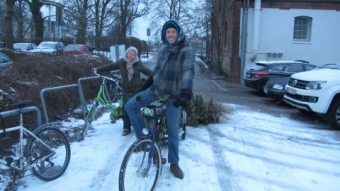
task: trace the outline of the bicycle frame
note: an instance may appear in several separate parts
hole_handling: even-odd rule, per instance
[[[116,84],[116,87],[120,87],[119,84],[119,79],[114,79],[106,76],[98,75],[94,70],[94,74],[100,77],[102,80],[97,96],[94,100],[94,102],[91,107],[89,111],[87,107],[83,107],[85,108],[85,116],[84,114],[85,125],[83,130],[81,134],[81,139],[84,139],[89,128],[92,122],[95,118],[97,110],[97,108],[100,102],[103,105],[111,112],[115,111],[118,108],[114,105],[112,105],[112,101],[110,99],[109,92],[106,85],[107,81],[110,81]]]
[[[23,166],[24,161],[23,160],[25,156],[24,153],[24,146],[23,142],[24,138],[24,133],[30,134],[29,135],[34,137],[34,138],[45,146],[50,150],[52,150],[48,145],[43,142],[40,138],[35,135],[30,131],[21,125],[13,127],[11,127],[6,129],[6,132],[14,132],[12,131],[20,130],[20,134],[19,139],[20,140],[19,144],[20,146],[19,167],[15,167],[14,165],[9,166],[19,171],[23,171],[24,169],[24,164]],[[55,152],[52,152],[52,153],[41,159],[44,160],[49,157],[55,154]],[[0,162],[1,163],[7,166],[7,165],[8,164],[1,161]],[[20,120],[22,123],[22,115],[20,115]]]
[[[95,97],[95,101],[97,101],[101,103],[111,111],[115,109],[116,107],[111,104],[111,99],[110,101],[109,93],[107,89],[105,81],[106,82],[107,80],[115,82],[117,82],[111,78],[105,76],[101,76],[102,80],[101,87],[100,85],[99,91],[96,98]]]
[[[19,171],[21,171],[25,170],[23,165],[24,161],[23,160],[25,156],[24,153],[24,146],[23,141],[24,137],[24,133],[28,134],[33,137],[38,141],[48,148],[49,150],[53,150],[38,137],[32,132],[27,129],[23,126],[23,113],[27,112],[28,111],[32,111],[32,109],[37,112],[37,118],[40,119],[40,113],[38,109],[37,111],[37,107],[31,106],[33,107],[22,108],[8,111],[0,113],[1,118],[17,114],[19,113],[19,125],[14,127],[11,127],[6,129],[5,128],[3,133],[11,132],[19,130],[19,140],[20,140],[19,144],[20,146],[19,167],[12,166],[14,165],[9,166]],[[42,159],[44,160],[50,156],[54,154],[55,153],[51,153],[51,154],[44,158]],[[1,163],[7,166],[7,165],[8,164],[1,161],[0,162]],[[40,126],[40,120],[38,120],[38,126]]]

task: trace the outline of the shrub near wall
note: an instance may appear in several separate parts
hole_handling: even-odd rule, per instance
[[[202,96],[203,95],[195,95],[192,100],[191,100],[189,105],[186,109],[187,113],[187,125],[192,126],[197,126],[200,124],[206,124],[219,122],[219,119],[222,115],[224,111],[222,106],[223,105],[214,103],[213,99],[208,100],[210,101],[205,101]]]

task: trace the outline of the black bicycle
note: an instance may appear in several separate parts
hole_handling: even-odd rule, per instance
[[[148,130],[148,134],[134,142],[130,147],[125,155],[120,168],[119,177],[119,191],[132,191],[136,190],[140,191],[145,190],[156,190],[161,173],[163,164],[166,164],[167,160],[162,157],[162,147],[167,145],[167,127],[165,109],[166,101],[159,100],[156,104],[151,104],[143,107],[141,111],[144,117],[144,121],[147,127],[151,127]],[[186,111],[182,110],[180,125],[179,136],[183,139],[185,138],[186,122]],[[140,101],[140,97],[138,97],[136,101]]]

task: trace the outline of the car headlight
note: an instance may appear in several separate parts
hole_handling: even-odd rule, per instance
[[[275,84],[271,87],[274,89],[283,90],[284,88],[285,87],[279,84]]]
[[[306,89],[309,90],[319,90],[323,88],[325,86],[326,82],[327,81],[313,81],[309,82],[306,86]]]

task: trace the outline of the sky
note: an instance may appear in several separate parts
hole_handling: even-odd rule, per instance
[[[132,35],[142,40],[148,41],[146,40],[148,40],[147,32],[147,28],[150,28],[148,22],[146,18],[145,20],[142,16],[141,18],[138,18],[134,21],[135,29],[133,29]],[[151,36],[148,38],[151,39]]]
[[[339,181],[340,177],[340,131],[331,130],[323,124],[302,122],[292,119],[286,115],[275,117],[256,109],[245,106],[232,104],[222,104],[228,112],[220,118],[220,122],[196,127],[188,126],[186,139],[180,141],[180,160],[179,164],[184,173],[184,179],[180,180],[174,177],[170,171],[168,163],[162,166],[162,174],[157,189],[161,191],[234,191],[340,191]],[[123,123],[121,119],[114,124],[110,122],[109,114],[107,112],[91,124],[94,129],[90,129],[84,140],[71,143],[71,158],[69,166],[63,175],[57,179],[49,182],[43,181],[29,174],[19,181],[18,191],[118,191],[118,179],[119,169],[125,154],[129,147],[136,139],[133,132],[127,136],[121,136]],[[83,125],[84,121],[80,119],[71,118],[62,122],[65,129],[77,127]],[[4,178],[1,174],[0,191],[4,189]],[[167,156],[166,148],[163,152],[163,156]],[[0,164],[1,169],[7,168]]]

